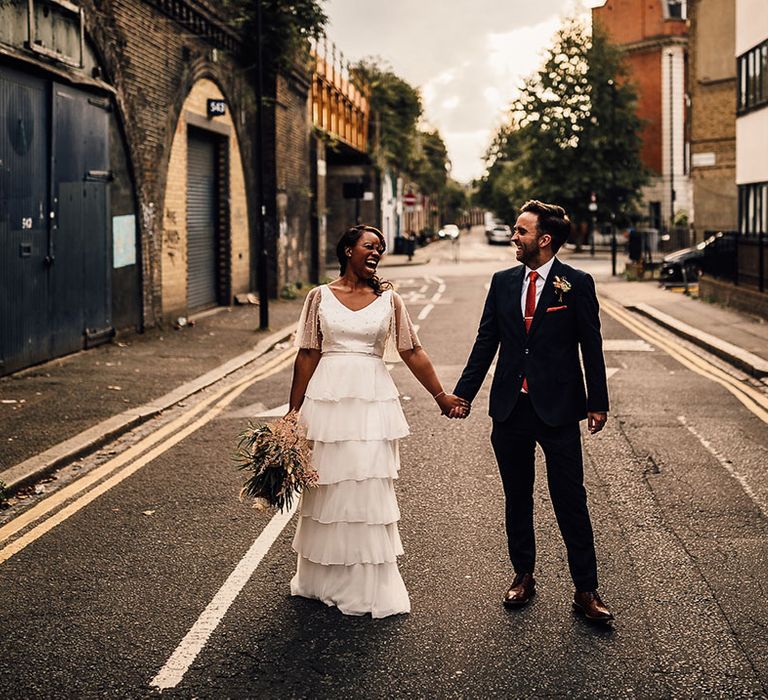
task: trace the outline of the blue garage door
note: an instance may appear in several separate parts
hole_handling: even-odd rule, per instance
[[[108,218],[108,100],[4,68],[0,72],[0,373],[5,373],[76,350],[111,333],[110,298],[111,235]]]

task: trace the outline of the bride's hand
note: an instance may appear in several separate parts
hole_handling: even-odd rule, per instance
[[[444,394],[437,399],[437,402],[443,415],[452,418],[464,418],[469,414],[470,404],[464,399],[452,394]]]
[[[451,410],[450,414],[447,416],[450,418],[456,418],[463,419],[469,416],[471,409],[471,405],[467,404],[466,406],[459,406]]]

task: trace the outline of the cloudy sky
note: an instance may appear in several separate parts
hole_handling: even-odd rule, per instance
[[[329,18],[328,36],[352,63],[366,56],[380,56],[400,76],[421,89],[427,125],[439,129],[447,145],[453,165],[452,176],[462,182],[482,175],[484,154],[520,81],[540,65],[542,55],[565,14],[603,4],[605,0],[386,0],[326,0],[324,6]]]

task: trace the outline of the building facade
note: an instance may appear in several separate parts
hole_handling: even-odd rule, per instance
[[[736,17],[735,50],[738,75],[736,133],[736,182],[738,189],[738,231],[744,234],[768,234],[768,12],[763,0],[736,0]]]
[[[611,41],[625,52],[631,80],[636,84],[638,93],[638,115],[644,121],[641,157],[652,175],[650,184],[642,191],[648,225],[660,229],[694,217],[689,166],[689,102],[687,82],[688,36],[686,0],[606,0],[605,4],[592,10],[592,22],[601,26]]]
[[[314,178],[313,187],[315,212],[311,226],[318,231],[316,239],[319,247],[318,261],[332,270],[337,266],[336,244],[339,238],[347,228],[358,223],[366,223],[381,227],[382,176],[369,155],[368,129],[370,114],[368,89],[352,77],[349,66],[334,43],[325,38],[312,44],[311,106],[310,110],[313,127],[312,151],[315,155],[313,164]]]
[[[737,229],[738,203],[736,180],[736,63],[734,59],[735,45],[735,0],[689,0],[688,7],[689,24],[689,61],[688,66],[691,103],[691,174],[694,217],[692,221],[696,240],[702,240],[708,232],[733,230]]]
[[[0,373],[5,373],[107,340],[117,332],[168,323],[210,307],[231,304],[236,294],[256,289],[257,192],[260,177],[263,181],[265,246],[272,296],[285,284],[319,277],[322,248],[312,222],[311,123],[308,74],[277,75],[266,71],[262,153],[255,152],[258,106],[251,84],[254,78],[240,62],[241,40],[218,4],[205,0],[20,0],[0,4],[0,191]]]

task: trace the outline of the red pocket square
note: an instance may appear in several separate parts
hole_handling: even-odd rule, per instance
[[[566,305],[561,305],[563,306],[551,307],[547,308],[546,311],[547,313],[561,310],[566,309],[569,307]]]

